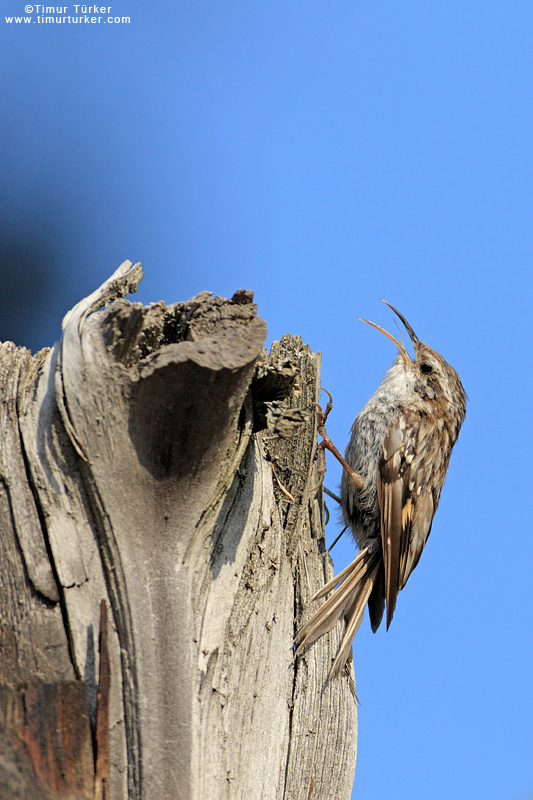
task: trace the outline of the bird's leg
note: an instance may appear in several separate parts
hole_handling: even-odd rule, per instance
[[[333,406],[332,397],[328,390],[322,389],[328,395],[329,399],[324,412],[318,403],[310,403],[317,408],[317,430],[322,439],[318,446],[318,472],[320,476],[320,480],[316,490],[322,485],[326,471],[325,450],[329,450],[337,459],[348,474],[356,488],[359,491],[363,490],[365,485],[363,480],[359,474],[355,473],[343,457],[330,438],[326,431],[325,423],[330,412]]]
[[[323,484],[326,471],[326,465],[325,452],[321,442],[318,446],[317,461],[317,470],[319,477],[319,481],[316,487],[313,488],[312,492],[318,490]]]

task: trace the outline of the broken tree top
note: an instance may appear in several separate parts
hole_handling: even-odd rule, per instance
[[[262,349],[267,331],[249,291],[238,290],[230,300],[203,292],[185,303],[144,305],[126,300],[142,278],[141,265],[126,262],[97,290],[65,315],[62,341],[34,356],[10,343],[0,344],[0,546],[2,550],[0,648],[0,730],[24,749],[49,798],[59,791],[78,797],[110,798],[120,800],[221,797],[259,797],[296,798],[313,781],[313,798],[349,798],[355,760],[356,709],[346,680],[322,689],[339,634],[333,633],[295,663],[293,643],[295,619],[324,580],[322,494],[309,492],[316,443],[314,402],[318,397],[320,359],[297,337],[286,336],[267,353]],[[76,718],[90,721],[81,731],[65,711],[68,697],[76,698]],[[102,609],[108,609],[106,633],[102,638]],[[321,733],[302,735],[312,726]],[[323,777],[313,775],[320,762]],[[338,730],[347,733],[339,746]]]

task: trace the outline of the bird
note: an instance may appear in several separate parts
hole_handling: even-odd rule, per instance
[[[452,450],[465,417],[467,396],[457,373],[441,355],[418,339],[413,329],[402,314],[387,301],[382,301],[397,315],[408,333],[414,349],[414,361],[410,356],[400,335],[401,342],[382,327],[366,319],[359,318],[385,335],[398,349],[398,353],[380,385],[355,419],[343,460],[325,432],[324,422],[331,405],[319,419],[319,429],[323,437],[321,446],[334,451],[345,467],[341,482],[341,510],[346,526],[350,528],[359,550],[354,561],[312,596],[311,601],[319,600],[334,592],[296,635],[296,655],[334,627],[343,615],[345,620],[344,634],[329,677],[342,671],[351,655],[352,642],[360,626],[367,604],[372,631],[377,632],[386,609],[387,631],[393,618],[398,595],[417,565],[429,535],[447,473]]]

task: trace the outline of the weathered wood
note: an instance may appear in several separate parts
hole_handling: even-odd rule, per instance
[[[0,685],[20,699],[36,685],[41,695],[47,686],[82,688],[93,748],[89,767],[86,748],[73,747],[72,720],[61,717],[62,740],[83,779],[71,797],[86,797],[88,775],[97,800],[202,800],[206,798],[285,799],[350,798],[355,763],[356,707],[351,676],[327,684],[326,678],[339,641],[339,629],[318,642],[294,662],[292,639],[312,593],[330,576],[331,564],[324,552],[322,491],[314,491],[315,415],[311,402],[318,400],[320,360],[298,337],[285,336],[267,358],[262,348],[266,330],[249,293],[240,289],[230,301],[204,292],[186,303],[142,305],[123,299],[142,279],[141,266],[125,262],[109,281],[65,316],[62,342],[36,356],[7,343],[0,349],[0,545],[3,568],[0,574],[1,619]],[[23,734],[4,717],[0,729],[32,764],[50,798],[59,790]]]

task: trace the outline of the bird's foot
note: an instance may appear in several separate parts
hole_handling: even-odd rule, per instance
[[[325,424],[328,416],[333,407],[332,396],[327,389],[321,389],[327,393],[329,399],[324,411],[318,403],[310,403],[317,408],[317,426],[318,434],[322,437],[322,441],[318,445],[318,467],[317,469],[320,479],[318,484],[313,491],[315,491],[322,486],[326,470],[325,449],[329,450],[341,464],[348,474],[358,491],[363,490],[365,485],[361,476],[353,471],[334,444],[326,431]]]

